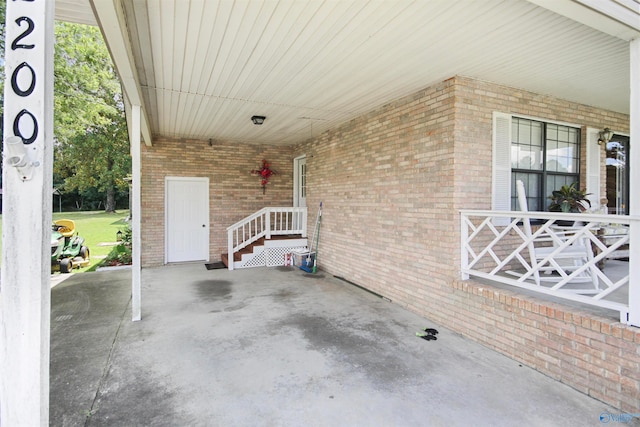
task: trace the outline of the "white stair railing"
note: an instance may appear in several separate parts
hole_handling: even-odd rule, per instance
[[[307,219],[307,207],[265,207],[232,225],[227,228],[228,238],[228,258],[229,270],[233,270],[233,254],[263,237],[269,239],[273,235],[301,234],[304,239],[306,237]]]
[[[508,212],[463,210],[461,214],[461,275],[464,280],[474,276],[558,297],[618,311],[622,323],[629,323],[630,301],[614,301],[607,297],[625,285],[640,286],[636,283],[630,283],[630,271],[620,278],[611,280],[601,268],[606,259],[629,256],[630,231],[631,227],[640,227],[640,218],[627,216],[586,214],[564,214],[545,212],[528,212],[516,211]],[[593,257],[586,257],[583,262],[564,271],[554,258],[561,258],[562,251],[580,240],[593,248]],[[539,261],[531,259],[528,249],[545,238],[553,249],[548,251],[548,255]],[[522,225],[525,219],[537,223],[532,235],[523,232]],[[588,287],[574,285],[579,282],[585,283],[583,278],[586,273],[592,275],[594,281],[588,281]],[[560,227],[556,222],[569,219],[578,222],[569,227]],[[563,239],[558,239],[558,230],[571,233]]]

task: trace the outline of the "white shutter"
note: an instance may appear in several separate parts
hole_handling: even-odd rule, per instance
[[[511,211],[511,115],[495,112],[493,114],[493,142],[492,181],[492,210],[501,211]],[[494,218],[494,225],[506,226],[510,223],[510,218]]]
[[[586,133],[586,144],[583,144],[586,150],[586,189],[587,193],[591,193],[588,197],[591,203],[591,208],[596,208],[600,206],[601,159],[601,153],[606,148],[599,144],[598,146],[599,130],[595,128],[587,128]]]

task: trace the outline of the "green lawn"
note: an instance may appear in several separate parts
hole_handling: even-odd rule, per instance
[[[88,266],[81,269],[74,269],[74,272],[81,272],[95,269],[109,253],[113,248],[113,243],[115,243],[117,238],[116,234],[119,230],[124,231],[127,227],[125,220],[129,214],[129,210],[122,210],[112,214],[108,214],[103,211],[53,213],[53,220],[62,219],[69,219],[75,222],[77,233],[85,239],[85,245],[90,249],[91,262]],[[0,231],[2,223],[0,214]],[[0,240],[0,250],[2,250],[1,244]]]

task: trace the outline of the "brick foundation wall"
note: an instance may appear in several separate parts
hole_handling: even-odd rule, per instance
[[[629,372],[640,364],[636,329],[624,327],[614,320],[599,319],[599,333],[583,325],[582,320],[566,319],[564,313],[572,313],[570,309],[541,309],[515,313],[513,305],[497,302],[485,295],[486,285],[480,293],[472,282],[459,283],[459,209],[491,209],[492,112],[496,111],[576,124],[598,128],[607,126],[622,132],[628,131],[628,116],[464,77],[456,77],[391,103],[295,147],[294,156],[307,154],[307,203],[310,208],[309,225],[314,221],[314,207],[322,200],[324,204],[318,264],[325,271],[372,290],[447,327],[473,337],[480,342],[608,403],[627,411],[640,411],[640,380]],[[531,325],[531,339],[523,343],[516,333],[523,325]],[[599,348],[585,360],[577,358],[580,346]],[[500,321],[500,331],[490,325]],[[555,318],[555,312],[563,312],[562,319]]]
[[[453,281],[453,291],[447,301],[448,309],[455,311],[455,319],[468,319],[464,321],[448,322],[450,328],[471,338],[578,390],[628,413],[638,413],[640,408],[640,328],[632,327],[578,309],[520,294],[516,291],[500,289],[471,281]]]
[[[213,141],[211,147],[208,141],[157,139],[151,147],[142,146],[142,180],[141,184],[142,206],[142,230],[143,242],[142,263],[143,267],[163,265],[164,261],[165,212],[164,197],[166,176],[208,177],[210,182],[209,195],[210,225],[210,260],[219,262],[221,253],[226,253],[227,241],[226,228],[246,216],[266,206],[292,206],[293,168],[293,159],[290,147],[266,146]],[[262,159],[270,160],[272,169],[278,173],[271,178],[264,195],[260,184],[260,178],[249,171],[262,168]]]

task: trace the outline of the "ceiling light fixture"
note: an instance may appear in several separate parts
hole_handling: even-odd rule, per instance
[[[614,133],[608,128],[604,128],[604,130],[600,131],[599,134],[598,144],[602,146],[602,143],[608,143],[612,138]]]
[[[259,116],[255,115],[251,117],[253,124],[258,125],[262,125],[264,122],[266,118],[265,116]]]

